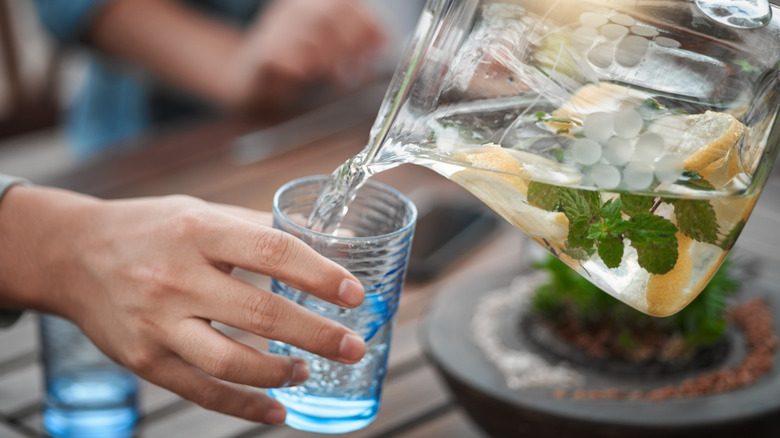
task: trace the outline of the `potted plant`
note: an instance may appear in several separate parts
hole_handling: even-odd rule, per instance
[[[553,257],[535,264],[531,270],[493,275],[463,286],[462,290],[442,294],[431,309],[425,328],[426,350],[460,403],[472,418],[492,436],[589,437],[631,436],[732,437],[736,432],[764,436],[778,436],[780,429],[780,377],[774,367],[778,344],[773,322],[777,305],[735,273],[734,266],[727,261],[698,298],[677,314],[665,318],[649,317],[621,303],[594,286]]]
[[[730,271],[730,263],[725,263],[696,300],[679,312],[666,318],[655,318],[628,307],[587,281],[554,257],[535,263],[535,268],[547,274],[547,281],[535,289],[521,328],[540,350],[546,350],[551,356],[614,373],[663,374],[710,367],[723,359],[729,347],[726,332],[728,318],[727,301],[738,289],[739,283]]]

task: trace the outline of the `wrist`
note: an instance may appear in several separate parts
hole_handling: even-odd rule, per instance
[[[69,300],[63,298],[63,287],[69,275],[75,274],[72,268],[74,257],[73,249],[77,240],[84,215],[89,206],[98,203],[96,199],[70,192],[51,188],[30,186],[14,186],[8,190],[0,206],[0,229],[4,237],[0,245],[0,295],[9,309],[28,309],[59,313],[63,311],[62,305]]]

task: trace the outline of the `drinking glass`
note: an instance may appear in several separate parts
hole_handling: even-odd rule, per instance
[[[46,393],[44,401],[43,422],[47,434],[53,438],[125,438],[134,436],[139,415],[138,402],[138,379],[134,374],[114,362],[97,349],[78,327],[66,319],[53,315],[41,314],[39,318]]]
[[[372,180],[361,188],[335,235],[320,233],[303,226],[328,176],[314,176],[291,181],[278,190],[273,201],[274,226],[299,238],[321,254],[345,267],[361,281],[366,293],[364,302],[358,308],[346,309],[327,302],[291,287],[276,279],[272,279],[272,290],[306,308],[340,323],[361,335],[367,344],[366,354],[358,363],[351,365],[335,362],[281,342],[272,341],[269,348],[272,353],[302,357],[308,362],[311,372],[309,380],[300,386],[268,390],[269,394],[285,405],[288,411],[286,423],[296,429],[322,433],[341,433],[359,429],[371,423],[377,415],[390,345],[394,319],[404,281],[417,213],[414,204],[400,192]]]

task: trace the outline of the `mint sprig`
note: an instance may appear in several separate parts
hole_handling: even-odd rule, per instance
[[[684,170],[680,178],[678,179],[677,184],[696,190],[709,191],[714,190],[714,186],[700,175],[698,173],[688,170]]]
[[[611,268],[615,268],[618,267],[622,260],[624,251],[624,246],[623,239],[618,236],[611,236],[611,235],[598,239],[598,255],[607,266]]]
[[[653,274],[665,274],[674,268],[679,257],[677,233],[681,233],[694,240],[719,245],[726,249],[740,231],[738,227],[719,241],[717,218],[711,204],[705,200],[671,199],[625,193],[602,202],[600,193],[580,189],[564,188],[533,181],[528,188],[528,203],[546,210],[563,212],[570,222],[566,244],[566,254],[579,260],[585,260],[596,252],[608,268],[617,268],[623,260],[626,239],[637,252],[637,259],[640,266]],[[655,210],[662,204],[674,205],[674,221],[655,214]]]
[[[631,224],[626,233],[626,237],[631,240],[631,244],[637,251],[639,264],[649,272],[655,274],[664,274],[670,271],[676,264],[678,257],[678,243],[676,235],[677,227],[667,219],[648,213],[640,213],[629,220]]]
[[[728,250],[732,248],[741,232],[746,224],[744,219],[741,219],[718,244],[722,249]]]
[[[600,198],[599,193],[567,188],[558,188],[558,195],[560,208],[569,220],[569,231],[567,241],[567,247],[571,250],[569,254],[579,260],[587,259],[592,255],[596,241],[591,235],[591,226],[598,220],[600,213]]]
[[[709,201],[703,200],[677,199],[669,201],[674,205],[677,225],[682,233],[695,240],[706,243],[717,244],[718,240],[718,225],[715,212]]]
[[[650,212],[655,202],[653,198],[648,196],[635,195],[626,193],[622,193],[620,197],[624,211],[627,215],[632,216],[644,212]]]
[[[559,201],[561,209],[570,221],[584,219],[590,222],[600,213],[601,203],[599,192],[579,190],[578,189],[564,188],[559,187]]]
[[[615,200],[610,199],[601,206],[601,220],[591,225],[590,230],[589,237],[598,242],[597,251],[602,260],[608,267],[613,268],[618,267],[622,260],[624,251],[623,234],[626,230],[626,221],[622,220],[621,215],[621,202],[619,199]]]

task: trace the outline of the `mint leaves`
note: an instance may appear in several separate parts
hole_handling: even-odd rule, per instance
[[[637,251],[639,264],[649,272],[655,274],[664,274],[670,271],[676,264],[678,257],[677,247],[678,243],[676,235],[677,227],[667,219],[648,213],[640,213],[629,220],[631,226],[626,233],[626,237],[631,240],[631,244]]]
[[[714,210],[707,200],[673,199],[629,194],[625,193],[602,202],[599,192],[560,187],[533,181],[528,188],[528,203],[546,210],[563,212],[569,221],[569,229],[566,245],[567,255],[583,261],[596,253],[609,268],[617,268],[623,259],[626,240],[636,250],[639,266],[654,274],[665,274],[675,267],[678,257],[678,232],[694,240],[712,244],[727,245],[734,237],[728,236],[721,242],[718,238],[718,226]],[[670,220],[655,214],[656,209],[664,203],[673,205],[676,225]]]
[[[720,246],[725,249],[730,249],[735,243],[737,238],[743,229],[746,223],[744,219],[741,219],[732,229],[725,237],[720,243]]]
[[[626,230],[626,222],[621,219],[620,209],[621,203],[619,199],[617,201],[609,200],[601,206],[601,212],[603,220],[592,225],[591,224],[589,237],[598,242],[598,253],[606,265],[610,267],[617,267],[622,260],[624,248],[623,241],[623,234]]]
[[[552,185],[534,182],[531,182],[527,190],[528,201],[540,208],[549,211],[555,211],[559,201],[559,188]]]
[[[715,211],[712,206],[708,201],[700,200],[677,199],[669,201],[674,205],[677,224],[682,233],[695,240],[707,243],[717,244],[718,239],[717,232],[718,228]]]

